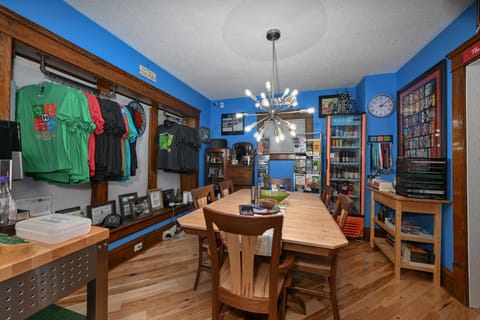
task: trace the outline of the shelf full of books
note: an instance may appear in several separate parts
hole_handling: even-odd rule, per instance
[[[307,139],[304,137],[298,137],[294,139],[294,150],[295,154],[294,167],[294,187],[296,191],[319,193],[321,188],[321,137],[317,139]]]

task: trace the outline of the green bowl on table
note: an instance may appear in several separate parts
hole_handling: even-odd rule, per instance
[[[277,201],[277,202],[281,202],[282,201],[288,197],[289,193],[284,191],[283,191],[263,190],[261,190],[261,199],[273,199]]]

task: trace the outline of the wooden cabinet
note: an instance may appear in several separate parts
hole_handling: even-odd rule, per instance
[[[400,279],[401,269],[409,269],[433,273],[433,281],[435,285],[440,285],[441,246],[442,210],[442,205],[450,202],[446,200],[409,198],[389,192],[384,192],[369,188],[371,195],[371,202],[370,215],[371,219],[370,230],[370,244],[372,248],[378,247],[394,265],[396,279]],[[430,215],[432,219],[433,229],[433,234],[430,236],[410,234],[402,231],[401,227],[392,227],[384,220],[379,218],[376,212],[376,202],[393,209],[395,213],[392,223],[396,226],[402,226],[405,213],[417,215]],[[421,263],[405,263],[402,256],[402,244],[408,242],[431,246],[433,250],[434,260],[433,264]],[[393,245],[389,244],[384,237],[375,237],[375,226],[378,226],[393,238]]]
[[[240,189],[246,188],[250,188],[254,183],[253,165],[247,166],[249,165],[237,164],[231,164],[227,164],[227,168],[225,176],[225,180],[232,180],[234,187],[235,192]]]
[[[210,148],[206,150],[206,158],[205,163],[206,167],[205,172],[205,185],[212,184],[214,185],[215,193],[218,193],[220,189],[218,183],[225,179],[226,166],[228,161],[228,148]]]

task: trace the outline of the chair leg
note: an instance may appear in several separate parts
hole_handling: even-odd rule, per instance
[[[196,290],[198,286],[203,263],[203,249],[202,244],[204,240],[205,237],[199,236],[198,239],[198,263],[196,276],[193,289]]]
[[[217,297],[213,297],[212,300],[212,320],[220,320],[220,315],[222,304],[215,298]]]

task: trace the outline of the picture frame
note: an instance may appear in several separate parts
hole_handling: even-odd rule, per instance
[[[174,189],[167,189],[160,192],[162,192],[162,196],[164,207],[168,207],[170,203],[175,203],[175,200]]]
[[[92,221],[92,225],[102,225],[103,222],[106,216],[110,214],[116,213],[116,204],[115,200],[112,200],[108,201],[96,204],[88,205],[87,208],[87,217],[91,219]]]
[[[340,114],[339,105],[339,98],[337,94],[333,95],[329,95],[319,96],[319,117],[324,117],[328,115],[339,114]]]
[[[397,132],[398,157],[415,158],[446,158],[446,62],[444,59],[423,73],[398,91],[397,92]]]
[[[165,208],[164,207],[162,191],[159,187],[159,189],[153,189],[147,190],[147,194],[149,198],[150,206],[151,209],[154,210],[161,208]]]
[[[134,221],[138,219],[152,215],[152,211],[150,206],[149,197],[147,196],[140,196],[129,200],[130,212],[132,213],[133,219]]]
[[[221,135],[243,135],[244,133],[244,117],[238,118],[237,118],[235,113],[232,113],[228,114],[222,114],[221,117]]]
[[[200,127],[199,131],[200,137],[202,143],[210,143],[210,128],[206,127]]]
[[[123,220],[133,219],[133,217],[131,213],[130,208],[129,200],[134,199],[138,196],[138,192],[134,192],[130,193],[122,194],[118,196],[120,211],[121,216]]]
[[[57,210],[54,212],[60,214],[65,214],[74,216],[78,216],[82,217],[83,215],[83,213],[80,206],[76,206],[74,207]]]

